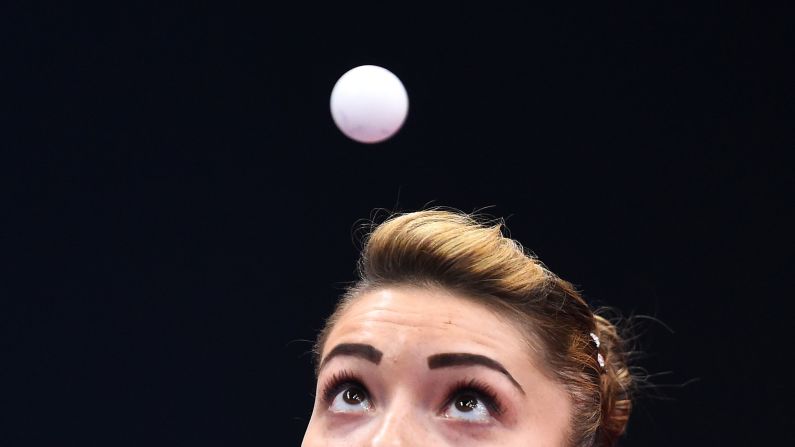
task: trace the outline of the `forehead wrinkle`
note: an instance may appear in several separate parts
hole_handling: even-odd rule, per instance
[[[381,325],[394,326],[399,328],[416,329],[421,330],[425,329],[438,330],[446,332],[456,329],[463,331],[470,336],[480,336],[483,331],[472,331],[470,327],[461,321],[466,318],[447,315],[432,316],[422,312],[407,312],[381,308],[365,310],[359,314],[348,314],[339,320],[337,328],[346,327],[344,333],[358,329],[369,330]]]
[[[340,321],[352,318],[366,318],[371,314],[377,315],[373,319],[377,321],[390,320],[389,316],[381,318],[381,314],[396,315],[395,321],[417,317],[421,320],[426,320],[431,315],[426,311],[415,311],[408,305],[402,304],[392,291],[383,296],[373,295],[365,295],[361,297],[341,316]],[[434,319],[440,321],[439,325],[448,324],[455,320],[466,319],[470,312],[463,311],[455,306],[440,306],[439,310]],[[448,293],[439,294],[444,299],[451,299],[461,303],[466,309],[468,300],[453,296]],[[471,303],[479,309],[501,321],[501,317],[487,308],[477,303]],[[416,293],[437,293],[439,292],[417,289]],[[396,293],[405,293],[406,290],[397,289]],[[428,302],[433,302],[435,298],[427,297]],[[375,303],[367,304],[375,300]]]
[[[373,320],[389,320],[389,315],[396,315],[396,320],[403,319],[408,319],[414,317],[424,318],[428,316],[428,314],[423,312],[408,310],[404,309],[396,310],[395,309],[381,306],[373,308],[360,310],[358,313],[354,311],[358,309],[354,306],[344,315],[341,320],[358,317],[361,318],[369,315],[374,314]]]

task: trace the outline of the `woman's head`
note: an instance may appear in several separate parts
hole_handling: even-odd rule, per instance
[[[623,431],[630,412],[629,388],[632,384],[621,342],[614,326],[594,313],[570,284],[554,275],[513,240],[503,236],[500,225],[483,225],[467,215],[445,211],[426,211],[395,216],[378,226],[368,237],[360,259],[360,280],[348,290],[317,340],[318,390],[312,417],[304,439],[304,447],[323,445],[491,445],[610,446]]]

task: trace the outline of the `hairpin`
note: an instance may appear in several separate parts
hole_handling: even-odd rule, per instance
[[[603,368],[605,367],[605,362],[604,358],[599,350],[601,343],[599,338],[595,333],[591,332],[590,336],[593,340],[597,349],[597,360],[600,366]]]

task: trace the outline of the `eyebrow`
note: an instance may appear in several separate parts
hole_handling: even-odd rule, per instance
[[[323,368],[328,361],[335,357],[342,356],[351,356],[361,358],[377,365],[380,364],[383,354],[381,351],[368,344],[354,343],[343,343],[335,346],[323,359],[318,368],[318,372]]]
[[[519,383],[513,377],[502,364],[486,356],[482,355],[466,353],[441,353],[428,357],[428,365],[429,369],[433,369],[463,366],[483,366],[497,371],[505,375],[514,386],[524,395],[525,392]]]

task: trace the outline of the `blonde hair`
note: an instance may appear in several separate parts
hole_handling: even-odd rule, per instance
[[[318,337],[315,349],[316,357],[321,352],[329,332],[346,308],[362,293],[387,286],[406,285],[444,288],[475,300],[516,323],[546,363],[548,373],[567,388],[573,404],[570,432],[570,445],[580,447],[608,447],[613,445],[625,429],[631,410],[630,390],[633,384],[622,339],[616,327],[604,317],[595,314],[571,284],[557,277],[516,241],[502,235],[502,222],[483,223],[464,213],[440,210],[428,210],[393,216],[375,228],[366,239],[358,265],[360,279],[348,289]],[[598,348],[590,333],[595,334],[601,342]],[[604,368],[599,363],[598,354],[603,356]]]

